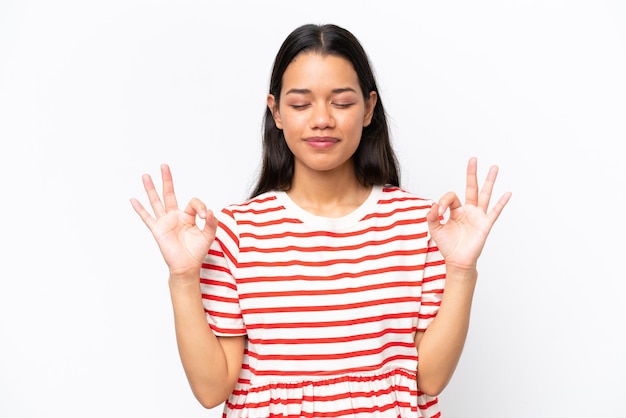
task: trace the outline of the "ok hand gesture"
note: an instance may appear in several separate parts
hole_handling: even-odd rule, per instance
[[[448,267],[470,271],[476,269],[476,265],[490,231],[511,196],[510,191],[502,195],[491,210],[488,210],[491,197],[498,170],[498,166],[492,166],[487,175],[483,188],[479,191],[477,179],[477,158],[470,158],[467,168],[467,179],[465,203],[463,204],[454,192],[448,192],[436,203],[432,207],[427,217],[430,231],[433,238],[446,261]],[[444,223],[440,219],[447,209],[451,212],[448,221]]]
[[[142,178],[144,187],[154,214],[153,217],[136,198],[131,199],[131,205],[152,233],[168,266],[172,276],[198,277],[202,262],[214,239],[217,225],[217,221],[212,212],[207,210],[203,202],[196,198],[192,198],[184,210],[179,209],[176,198],[170,168],[165,164],[160,167],[163,186],[163,199],[159,196],[149,175],[145,174]],[[196,217],[204,219],[205,224],[201,229],[196,223]]]

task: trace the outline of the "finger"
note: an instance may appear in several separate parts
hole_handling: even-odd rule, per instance
[[[132,206],[135,211],[140,217],[146,226],[151,230],[155,222],[155,220],[150,214],[137,199],[131,197],[130,202]]]
[[[200,199],[196,198],[192,198],[187,205],[184,211],[188,216],[194,217],[198,216],[203,219],[205,219],[207,215],[207,211],[206,206]]]
[[[487,211],[492,194],[495,182],[497,177],[498,171],[498,167],[494,165],[490,169],[487,175],[486,179],[480,192],[478,202],[478,206],[485,211]]]
[[[458,196],[453,192],[448,192],[439,200],[438,205],[438,215],[441,216],[448,210],[452,211],[463,206]]]
[[[154,213],[157,218],[165,214],[165,209],[158,194],[155,189],[154,184],[150,175],[144,174],[142,177],[143,185],[148,197],[149,201]]]
[[[215,237],[216,231],[218,225],[218,221],[211,210],[207,210],[205,220],[205,225],[202,231],[209,241],[213,241]]]
[[[429,211],[426,216],[427,221],[429,229],[431,233],[441,227],[441,222],[442,218],[439,212],[439,206],[437,203],[433,203]]]
[[[161,173],[163,185],[163,198],[166,211],[172,210],[178,208],[177,200],[175,195],[173,181],[170,168],[167,164],[161,164]]]
[[[492,226],[498,218],[502,212],[504,208],[509,201],[512,195],[512,192],[507,192],[501,196],[489,213],[488,216]]]
[[[189,215],[195,219],[196,216],[204,220],[204,225],[202,229],[202,232],[210,243],[214,240],[218,222],[212,211],[206,209],[206,205],[200,200],[196,198],[192,198],[184,210],[185,214]]]
[[[478,192],[477,169],[477,157],[471,157],[468,162],[466,177],[466,184],[465,199],[466,203],[473,205],[478,205]]]

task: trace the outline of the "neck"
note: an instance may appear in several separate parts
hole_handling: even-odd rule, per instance
[[[333,172],[312,172],[302,173],[295,170],[291,187],[287,193],[296,204],[305,210],[315,215],[329,217],[339,217],[344,216],[354,211],[366,200],[370,193],[372,187],[362,185],[355,176],[352,168],[341,173]]]

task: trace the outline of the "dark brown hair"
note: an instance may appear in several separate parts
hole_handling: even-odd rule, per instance
[[[368,101],[370,92],[375,91],[378,96],[370,125],[364,127],[359,145],[352,158],[357,179],[364,185],[378,184],[399,186],[399,173],[397,160],[391,144],[386,115],[373,72],[366,53],[357,38],[349,30],[330,24],[321,25],[307,24],[297,28],[287,36],[276,56],[270,80],[269,93],[273,95],[278,107],[282,86],[283,73],[296,56],[305,52],[312,52],[342,57],[351,62],[357,74],[364,97]],[[264,118],[263,151],[261,171],[251,198],[270,190],[286,190],[290,189],[294,168],[294,156],[286,144],[283,133],[276,125],[269,108],[267,107]]]

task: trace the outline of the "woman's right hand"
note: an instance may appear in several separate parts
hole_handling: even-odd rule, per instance
[[[205,203],[196,198],[192,198],[184,210],[179,209],[175,194],[171,173],[168,165],[164,164],[161,167],[161,172],[163,187],[163,199],[158,195],[151,177],[147,173],[142,176],[143,184],[153,211],[153,217],[136,198],[131,198],[131,205],[152,233],[169,268],[171,277],[190,278],[197,280],[202,263],[214,239],[217,226],[217,220],[211,211],[206,209]],[[196,217],[203,219],[205,224],[201,229],[196,222]]]

